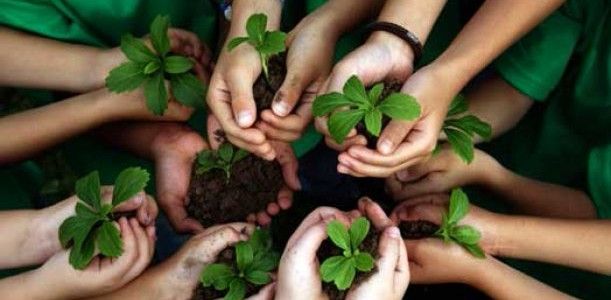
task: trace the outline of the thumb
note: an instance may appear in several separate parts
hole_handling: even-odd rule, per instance
[[[301,185],[297,175],[298,168],[299,166],[298,161],[294,153],[289,144],[283,144],[281,147],[286,149],[277,150],[277,161],[281,166],[284,179],[286,183],[291,189],[296,190],[301,190]],[[277,145],[279,143],[273,143]]]
[[[166,214],[172,226],[177,232],[184,233],[189,232],[193,233],[197,233],[203,231],[204,229],[200,223],[193,219],[188,217],[187,211],[184,206],[180,205],[166,205],[163,207]]]
[[[380,239],[378,250],[380,257],[378,260],[377,265],[381,273],[384,277],[389,279],[394,278],[394,274],[398,265],[400,261],[400,254],[401,252],[400,247],[403,242],[401,238],[400,232],[398,228],[394,226],[392,226],[385,229]]]
[[[114,212],[129,212],[137,210],[147,201],[147,197],[143,190],[133,197],[122,203],[113,209]]]
[[[231,94],[231,104],[233,111],[234,117],[238,125],[242,128],[248,128],[252,126],[256,120],[257,116],[257,111],[252,88],[253,82],[244,77],[242,72],[234,72],[229,75],[227,83]]]
[[[417,120],[411,121],[393,120],[385,127],[381,134],[377,144],[377,149],[381,154],[388,155],[394,152],[401,143],[402,143],[413,128]]]
[[[292,265],[298,262],[304,264],[308,264],[316,260],[316,253],[323,241],[327,238],[326,229],[326,222],[319,222],[306,230],[298,240],[296,240],[292,247],[286,249],[288,259],[292,260],[291,266]]]
[[[301,97],[302,93],[315,78],[316,75],[313,68],[307,68],[310,66],[303,63],[293,64],[291,63],[292,59],[289,59],[287,67],[287,74],[284,81],[276,94],[272,105],[272,109],[275,114],[281,117],[289,115]]]

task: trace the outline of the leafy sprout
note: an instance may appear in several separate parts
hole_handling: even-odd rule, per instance
[[[208,265],[202,272],[200,276],[200,280],[204,287],[212,287],[216,290],[221,291],[227,290],[227,294],[224,297],[225,300],[240,300],[245,298],[247,282],[256,286],[262,286],[267,284],[272,281],[269,273],[277,267],[279,262],[279,254],[273,251],[271,237],[268,231],[256,229],[250,239],[239,243],[235,245],[235,261],[230,265],[219,263]]]
[[[218,169],[225,172],[227,180],[229,180],[231,176],[231,167],[235,164],[249,155],[249,154],[246,150],[234,148],[230,143],[223,143],[217,151],[205,150],[199,153],[197,158],[198,166],[195,172],[199,175],[210,171],[214,169]]]
[[[169,85],[174,98],[181,104],[196,108],[202,106],[206,87],[190,72],[195,64],[187,57],[170,53],[170,41],[168,35],[168,29],[170,25],[168,16],[157,16],[152,23],[150,29],[150,38],[153,49],[152,51],[142,40],[134,38],[131,34],[125,34],[121,40],[121,49],[128,61],[113,69],[106,78],[106,86],[111,92],[121,93],[131,91],[143,86],[148,109],[156,115],[163,115],[168,106],[168,92],[165,81],[169,81]]]
[[[465,114],[468,110],[468,104],[464,96],[460,95],[455,97],[450,106],[449,111],[443,125],[443,131],[447,137],[449,143],[456,154],[466,163],[471,163],[474,158],[474,144],[473,139],[476,134],[486,140],[490,139],[492,132],[491,126],[473,115]]]
[[[269,79],[268,66],[269,58],[286,50],[285,39],[286,41],[286,33],[279,31],[267,31],[267,15],[260,13],[251,15],[247,21],[246,26],[247,36],[243,37],[237,37],[230,40],[227,46],[228,50],[231,51],[242,43],[247,43],[256,49],[259,55],[264,74],[266,79]]]
[[[72,246],[69,257],[69,263],[76,269],[84,269],[94,257],[94,251],[96,246],[102,256],[115,258],[120,256],[123,252],[123,246],[119,230],[113,223],[114,219],[112,211],[117,206],[131,198],[144,189],[150,177],[146,170],[136,167],[126,169],[120,173],[115,182],[111,203],[103,203],[101,194],[99,173],[95,171],[80,179],[76,183],[76,194],[79,200],[76,206],[76,214],[64,220],[59,229],[59,237],[61,245],[65,248]]]
[[[384,86],[383,82],[375,85],[367,92],[363,84],[357,76],[353,75],[349,79],[345,84],[343,88],[343,93],[334,92],[317,97],[313,104],[313,112],[314,116],[319,117],[329,115],[328,124],[328,128],[331,135],[338,144],[343,143],[350,130],[363,120],[367,131],[374,136],[379,136],[382,128],[383,118],[384,115],[394,119],[410,121],[420,116],[421,112],[421,108],[415,98],[409,95],[398,93],[393,93],[383,99],[381,97]]]
[[[480,258],[484,258],[486,257],[484,252],[478,244],[481,238],[480,232],[472,226],[464,225],[458,225],[459,221],[463,219],[467,215],[469,208],[469,201],[467,196],[461,189],[457,188],[452,190],[450,198],[448,214],[443,213],[442,218],[442,223],[438,231],[434,235],[442,239],[446,242],[455,242],[463,247],[474,256]]]
[[[349,229],[337,220],[333,221],[327,225],[327,233],[333,243],[343,251],[343,255],[329,257],[320,265],[320,271],[323,281],[328,283],[332,281],[339,290],[346,290],[351,286],[356,274],[357,270],[361,272],[369,272],[373,269],[374,263],[374,258],[370,253],[362,252],[359,248],[369,232],[370,227],[370,223],[365,217],[360,217],[353,222]]]

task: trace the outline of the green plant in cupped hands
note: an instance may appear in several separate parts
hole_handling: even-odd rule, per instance
[[[143,86],[147,107],[154,115],[163,115],[167,108],[169,95],[166,85],[167,80],[174,99],[183,105],[197,108],[202,106],[206,92],[206,88],[194,74],[190,73],[194,66],[194,62],[185,56],[170,54],[171,46],[168,31],[170,25],[169,16],[157,16],[152,23],[150,29],[150,38],[153,49],[152,51],[142,40],[137,39],[130,34],[126,34],[122,37],[120,48],[128,59],[128,61],[113,69],[106,78],[106,86],[111,92],[121,93],[131,91]]]
[[[102,200],[99,173],[95,171],[77,181],[75,186],[76,194],[79,199],[75,209],[76,214],[64,220],[59,229],[59,237],[61,245],[65,248],[70,247],[69,263],[76,269],[82,270],[90,263],[94,256],[96,247],[102,256],[114,258],[121,256],[123,252],[123,246],[119,230],[114,224],[115,218],[113,214],[113,209],[133,197],[145,188],[150,176],[146,170],[137,167],[126,169],[119,174],[114,185],[111,203],[103,203]]]
[[[272,281],[270,272],[277,268],[280,258],[279,254],[273,251],[271,237],[268,231],[256,229],[249,240],[240,242],[234,246],[235,260],[230,263],[217,263],[211,264],[205,267],[200,276],[200,280],[203,286],[207,288],[211,287],[218,291],[227,291],[223,299],[228,300],[241,300],[245,298],[247,291],[247,285],[250,284],[258,287],[266,285]]]
[[[236,148],[229,143],[225,142],[215,151],[208,149],[199,153],[197,157],[197,165],[196,174],[200,175],[215,169],[222,170],[225,174],[228,181],[231,177],[231,168],[236,163],[247,157],[249,153],[242,149]]]
[[[353,75],[348,79],[343,88],[343,93],[334,92],[318,96],[313,103],[313,116],[318,117],[329,116],[327,123],[329,132],[333,138],[338,144],[342,144],[349,133],[359,122],[363,121],[367,132],[376,137],[379,136],[383,126],[383,118],[387,117],[393,120],[413,121],[421,115],[421,108],[415,98],[406,94],[395,92],[382,99],[382,95],[384,88],[384,83],[375,84],[368,92],[358,77]]]

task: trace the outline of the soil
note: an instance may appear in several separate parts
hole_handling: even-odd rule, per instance
[[[440,227],[436,224],[428,221],[422,220],[415,221],[403,221],[399,226],[400,231],[403,238],[411,240],[427,238],[432,236]]]
[[[219,291],[215,290],[213,287],[205,288],[202,284],[198,284],[193,296],[192,300],[222,299],[229,290]],[[220,263],[229,265],[233,266],[234,270],[238,268],[235,264],[235,253],[234,248],[227,248],[220,253],[218,258],[215,263]],[[248,282],[247,281],[246,297],[251,296],[255,294],[259,291],[260,287],[254,285]]]
[[[377,251],[378,247],[379,233],[374,230],[371,230],[360,246],[361,252],[367,252],[372,254],[377,259],[378,254]],[[342,251],[329,240],[325,240],[322,244],[317,253],[318,260],[321,264],[327,257],[342,255]],[[323,291],[329,298],[329,300],[340,300],[344,299],[349,289],[342,291],[338,290],[333,283],[327,283],[323,282]],[[377,272],[377,268],[375,267],[371,272],[365,273],[358,271],[357,272],[354,280],[352,286],[356,286],[367,279],[375,272]]]
[[[402,82],[395,80],[391,80],[393,81],[384,82],[384,88],[380,97],[380,99],[384,99],[391,94],[396,92],[400,92],[402,86]],[[376,148],[378,137],[372,135],[367,131],[363,122],[359,122],[356,127],[357,132],[365,136],[367,140],[367,146],[370,148]],[[390,122],[390,118],[383,116],[382,125],[382,129]]]
[[[193,173],[188,195],[189,199],[188,212],[205,227],[228,222],[244,221],[249,214],[265,210],[268,204],[275,201],[284,181],[281,168],[277,161],[269,162],[253,155],[251,155],[232,166],[231,176],[228,182],[223,171],[216,170],[200,175]],[[286,74],[285,53],[271,57],[268,64],[269,80],[266,80],[263,74],[258,78],[253,87],[254,96],[257,106],[257,110],[261,111],[270,108],[277,90],[281,85]],[[198,169],[196,164],[194,170]]]

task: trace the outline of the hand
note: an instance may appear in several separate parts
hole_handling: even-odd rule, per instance
[[[441,224],[442,214],[447,212],[449,197],[447,194],[432,194],[407,200],[401,203],[395,208],[391,214],[391,218],[395,224],[399,224],[404,221],[413,220],[425,220],[437,224]],[[481,239],[479,244],[486,254],[493,255],[498,255],[500,248],[500,239],[498,227],[502,224],[502,215],[492,213],[471,204],[469,207],[469,211],[465,217],[458,223],[460,224],[469,225],[477,229],[481,234]]]
[[[498,174],[497,170],[502,167],[496,160],[481,150],[475,149],[473,162],[470,165],[465,163],[454,153],[449,145],[445,144],[441,147],[441,151],[424,162],[402,170],[391,176],[386,179],[386,187],[389,194],[397,201],[427,194],[446,192],[455,187],[468,185],[485,183]]]
[[[41,267],[31,273],[31,279],[41,287],[45,295],[52,294],[59,299],[73,299],[104,294],[116,290],[140,275],[149,263],[154,252],[155,228],[151,226],[144,228],[134,219],[121,218],[118,222],[121,233],[124,251],[120,257],[115,259],[95,257],[85,270],[75,270],[69,263],[69,250],[63,250],[52,257]]]
[[[383,32],[374,32],[365,44],[352,52],[335,65],[328,79],[318,94],[323,94],[336,91],[341,92],[344,84],[352,75],[358,76],[366,87],[382,81],[394,79],[403,82],[413,73],[413,53],[410,47],[402,40],[390,34]],[[354,145],[359,145],[366,146],[367,142],[364,136],[356,134],[356,130],[352,130],[342,145],[338,145],[329,134],[327,127],[327,118],[316,118],[315,123],[317,130],[325,135],[325,140],[328,146],[339,151],[344,151]]]
[[[264,110],[261,114],[261,121],[257,123],[257,127],[263,131],[268,138],[286,142],[291,142],[298,139],[312,119],[312,104],[317,92],[330,72],[335,44],[338,36],[332,28],[334,19],[332,14],[323,14],[318,10],[303,19],[287,36],[288,53],[286,62],[287,66],[287,73],[284,81],[276,94],[270,110]],[[326,33],[321,35],[321,31]]]
[[[403,87],[401,92],[414,96],[421,106],[421,116],[415,121],[391,121],[382,132],[378,141],[377,150],[368,149],[365,145],[355,145],[350,147],[347,152],[340,154],[339,159],[340,163],[338,167],[339,172],[359,177],[369,176],[374,177],[387,177],[400,170],[421,162],[427,159],[435,148],[450,102],[455,95],[451,88],[438,88],[443,80],[437,73],[435,69],[430,67],[424,67],[410,77]]]

